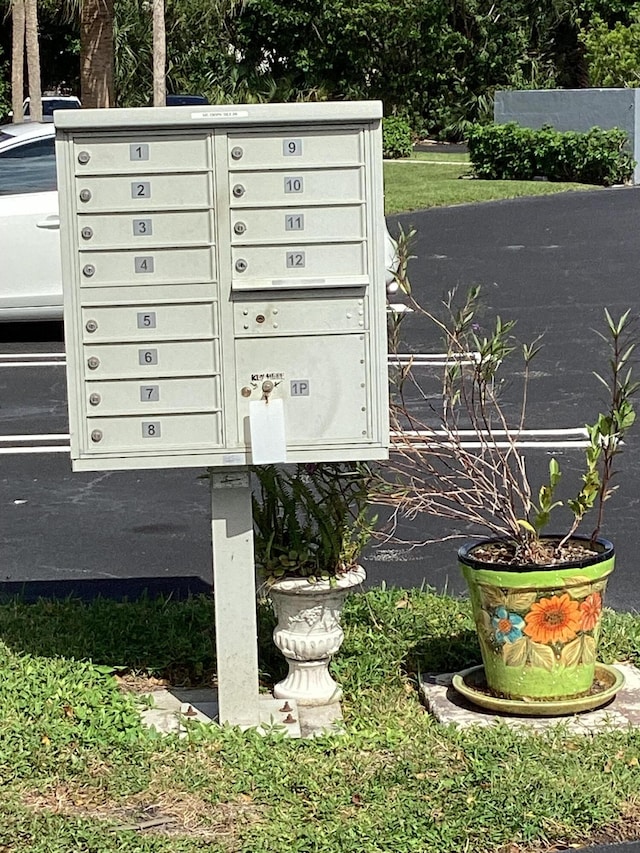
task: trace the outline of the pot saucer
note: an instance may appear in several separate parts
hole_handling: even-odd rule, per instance
[[[624,684],[624,676],[615,667],[597,663],[595,669],[594,689],[589,694],[567,699],[531,700],[498,698],[487,692],[486,682],[483,666],[477,666],[461,671],[453,676],[452,683],[454,689],[472,703],[486,709],[503,714],[519,716],[533,716],[537,717],[570,715],[599,708],[611,700]]]

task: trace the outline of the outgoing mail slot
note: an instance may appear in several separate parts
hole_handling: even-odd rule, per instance
[[[219,381],[217,377],[202,377],[196,378],[137,380],[118,380],[99,382],[90,382],[85,384],[86,410],[89,416],[140,415],[171,413],[212,412],[220,409]]]
[[[139,378],[148,381],[153,378],[187,376],[202,376],[218,372],[217,341],[158,342],[123,344],[107,344],[85,345],[83,349],[85,367],[84,378],[88,380],[100,379]]]
[[[332,333],[360,331],[367,328],[368,320],[365,299],[341,296],[333,299],[316,297],[312,300],[282,298],[239,300],[234,302],[234,330],[236,336],[278,335]],[[310,338],[310,347],[316,346]]]
[[[364,201],[363,171],[358,168],[317,169],[305,170],[293,164],[291,168],[283,171],[251,172],[237,172],[229,173],[229,185],[232,208],[262,206],[299,206],[308,204],[349,203],[358,203]]]
[[[359,165],[363,161],[362,148],[362,132],[356,129],[350,130],[318,132],[288,129],[283,131],[273,131],[251,134],[228,134],[229,169],[264,168],[295,168],[295,164],[309,166]]]
[[[215,279],[214,252],[208,248],[195,249],[187,248],[173,250],[141,247],[139,251],[80,252],[80,283],[82,287],[90,287],[171,284],[211,281]]]
[[[87,450],[102,453],[113,451],[124,452],[131,451],[157,453],[159,447],[165,450],[184,450],[194,448],[204,449],[220,446],[222,442],[221,416],[217,413],[207,414],[175,415],[154,415],[143,417],[88,418],[86,423],[87,435],[85,439]]]
[[[137,173],[125,176],[101,177],[76,177],[75,182],[75,193],[76,209],[79,213],[99,211],[133,211],[138,212],[154,210],[181,210],[191,208],[209,208],[212,203],[212,194],[209,175],[205,173],[199,174],[150,174],[141,169]]]
[[[333,240],[362,240],[366,232],[363,217],[363,207],[359,205],[326,207],[301,205],[293,208],[286,207],[265,209],[257,208],[231,211],[231,239],[233,244],[248,244],[266,242],[296,243],[308,240],[328,241]]]
[[[83,338],[86,343],[103,342],[195,339],[212,338],[217,325],[216,320],[217,305],[210,303],[186,303],[182,304],[143,304],[139,305],[82,307]]]
[[[192,171],[198,169],[209,169],[210,163],[208,139],[206,135],[194,136],[187,136],[176,134],[169,137],[140,132],[137,139],[135,131],[124,138],[120,135],[91,138],[76,137],[73,145],[76,174],[127,173],[135,173],[142,169],[146,171],[176,171],[184,168]]]
[[[128,247],[139,249],[146,247],[205,245],[213,243],[213,216],[208,210],[196,211],[151,212],[116,214],[83,214],[77,218],[78,238],[77,242],[81,249],[123,248]]]
[[[335,286],[336,278],[354,284],[366,274],[365,245],[361,243],[301,244],[294,245],[235,247],[232,251],[232,265],[234,276],[232,285],[234,289],[256,288],[258,281],[270,287],[288,287],[288,282],[307,279],[315,281],[315,286]]]

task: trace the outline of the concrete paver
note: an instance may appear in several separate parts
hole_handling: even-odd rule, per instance
[[[179,688],[154,691],[149,694],[150,706],[141,711],[142,721],[162,733],[184,735],[190,722],[217,724],[218,712],[217,689],[184,690]],[[264,733],[275,728],[292,738],[311,737],[329,733],[339,733],[342,729],[342,714],[339,702],[324,706],[311,707],[299,705],[293,700],[274,699],[270,694],[259,697],[260,730]]]
[[[542,731],[560,725],[572,734],[592,734],[607,730],[640,726],[640,670],[628,664],[615,664],[625,677],[624,685],[611,702],[602,708],[569,716],[540,718],[501,714],[475,706],[455,691],[451,685],[454,673],[438,674],[428,674],[422,677],[420,684],[420,692],[427,709],[440,722],[466,728],[473,726],[489,726],[501,723],[515,729]]]

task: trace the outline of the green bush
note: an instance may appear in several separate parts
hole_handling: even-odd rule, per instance
[[[441,134],[443,138],[461,139],[469,122],[484,120],[490,108],[494,89],[525,85],[537,88],[556,84],[553,62],[557,28],[565,16],[564,3],[542,3],[538,0],[519,0],[498,4],[489,0],[332,0],[255,0],[237,5],[240,11],[231,23],[231,55],[240,57],[243,68],[258,69],[276,80],[289,79],[292,93],[320,90],[330,99],[382,99],[387,114],[402,113],[418,133]],[[566,0],[571,6],[579,0]]]
[[[9,121],[8,114],[11,109],[11,92],[9,82],[10,78],[9,63],[0,62],[0,124]],[[2,56],[2,50],[0,47],[0,59]]]
[[[531,180],[542,178],[552,181],[567,181],[609,186],[631,179],[635,163],[627,149],[628,138],[625,132],[616,128],[608,130],[593,128],[587,132],[558,132],[548,126],[538,129],[526,128],[514,123],[499,125],[474,125],[468,135],[469,152],[475,174],[480,178],[504,180]]]
[[[382,125],[383,147],[383,158],[390,159],[406,158],[411,156],[413,149],[411,128],[406,120],[398,116],[391,116],[383,119]]]
[[[637,87],[640,83],[640,4],[634,4],[629,11],[635,19],[627,25],[618,20],[611,26],[598,15],[594,15],[589,26],[580,30],[579,37],[584,49],[589,76],[590,85],[594,87]]]

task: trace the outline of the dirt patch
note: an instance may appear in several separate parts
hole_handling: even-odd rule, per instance
[[[559,841],[551,844],[536,843],[532,844],[518,844],[514,843],[500,847],[495,853],[566,853],[570,851],[583,850],[587,851],[594,845],[612,845],[640,840],[640,800],[634,798],[623,805],[620,817],[614,822],[576,840]]]
[[[142,674],[130,673],[125,673],[127,674],[114,676],[121,691],[138,695],[143,695],[164,688],[169,688],[170,683],[167,679],[154,677]]]
[[[160,792],[155,795],[148,791],[128,797],[122,801],[109,800],[100,789],[90,785],[78,785],[58,784],[43,792],[25,792],[22,797],[23,806],[33,811],[103,821],[109,824],[107,831],[115,833],[122,831],[132,831],[170,836],[186,836],[224,844],[228,843],[230,848],[237,849],[236,843],[239,827],[262,820],[261,808],[245,795],[241,795],[233,802],[213,803],[195,794],[173,791]]]

